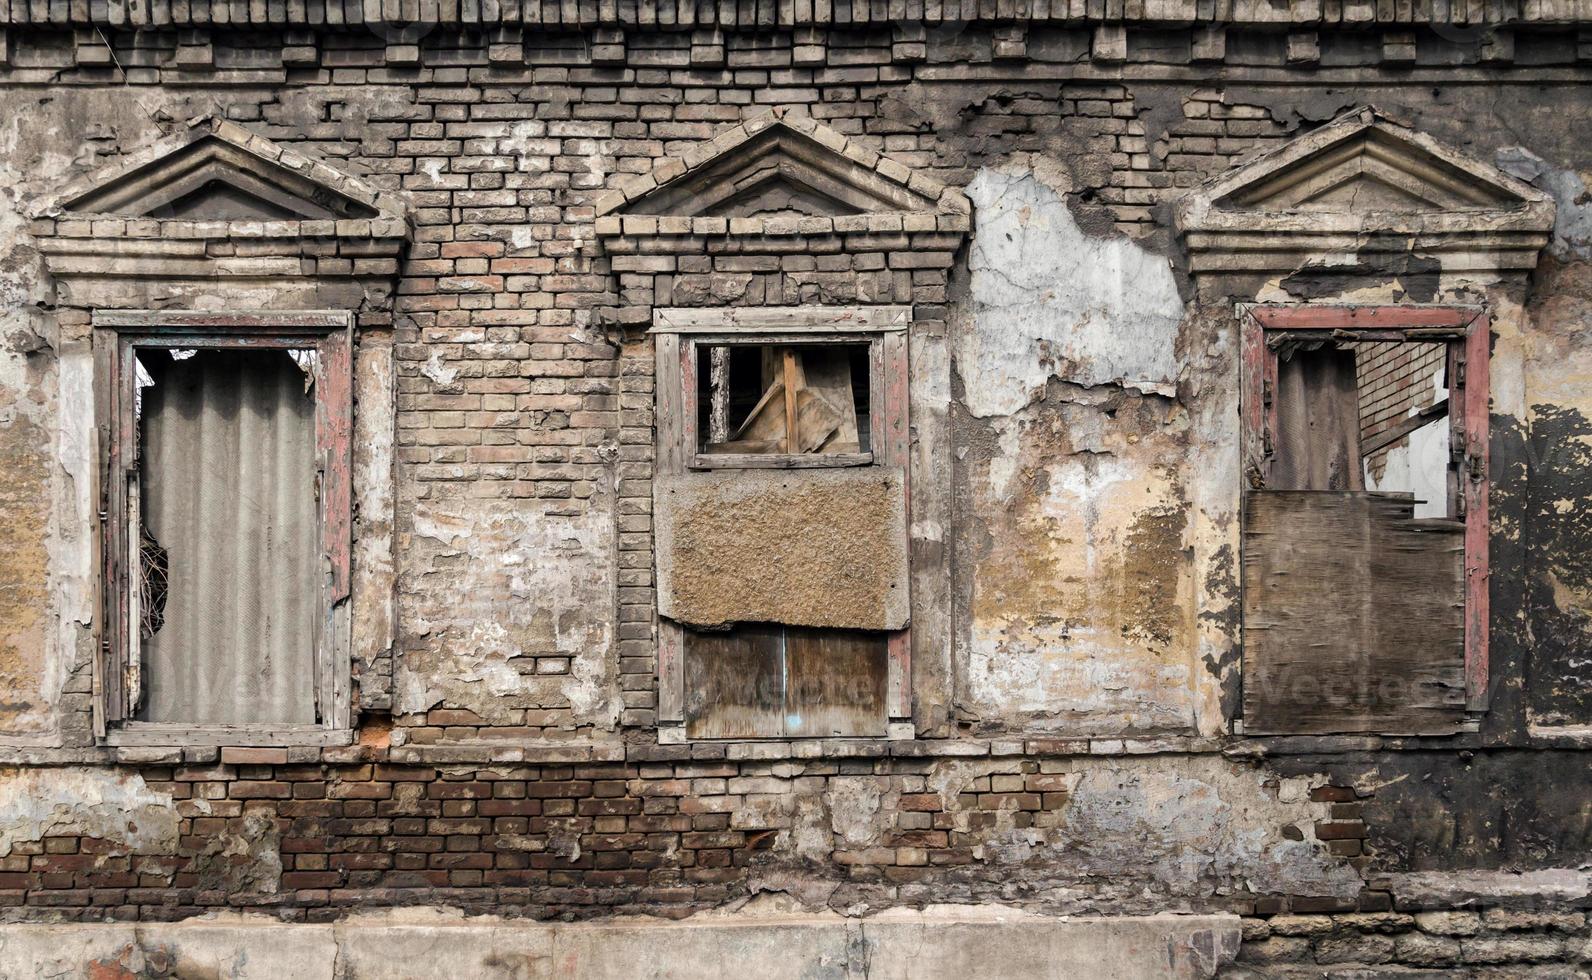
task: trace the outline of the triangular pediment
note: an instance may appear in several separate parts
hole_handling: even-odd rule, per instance
[[[769,112],[728,130],[676,159],[663,159],[647,174],[638,175],[598,201],[597,214],[636,215],[682,218],[748,218],[777,219],[850,216],[892,212],[913,213],[966,210],[965,197],[854,140],[807,117]]]
[[[1438,154],[1392,125],[1373,116],[1369,122],[1357,117],[1328,129],[1343,128],[1343,133],[1311,134],[1310,146],[1292,146],[1269,166],[1259,168],[1215,201],[1218,208],[1314,211],[1450,211],[1471,208],[1505,208],[1522,206],[1524,198],[1509,186],[1507,177],[1493,168],[1450,152]]]
[[[191,121],[185,132],[127,156],[107,168],[73,183],[45,209],[50,213],[178,220],[192,222],[289,222],[354,219],[402,218],[402,209],[364,181],[313,158],[212,116]]]
[[[1177,205],[1177,222],[1196,258],[1195,268],[1283,268],[1311,255],[1356,252],[1368,247],[1389,248],[1398,240],[1419,251],[1469,252],[1475,268],[1498,262],[1509,268],[1528,267],[1553,223],[1554,206],[1549,196],[1487,164],[1395,121],[1375,108],[1365,107],[1347,113],[1190,191]]]

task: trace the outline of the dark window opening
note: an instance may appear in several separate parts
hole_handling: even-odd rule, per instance
[[[705,454],[847,455],[871,452],[871,407],[869,343],[827,343],[791,345],[749,344],[704,344],[697,347],[697,387],[698,451]]]

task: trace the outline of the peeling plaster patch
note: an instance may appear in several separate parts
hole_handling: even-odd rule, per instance
[[[420,369],[422,374],[438,386],[444,386],[452,384],[456,379],[458,372],[456,367],[448,366],[443,363],[441,351],[435,349]]]
[[[1063,827],[1064,835],[1089,867],[1108,874],[1109,869],[1136,866],[1166,885],[1207,881],[1224,889],[1243,884],[1256,894],[1287,893],[1347,898],[1357,895],[1363,883],[1357,871],[1329,856],[1317,842],[1279,839],[1277,829],[1294,824],[1304,830],[1324,815],[1322,807],[1282,802],[1305,797],[1306,779],[1283,780],[1294,785],[1268,790],[1260,773],[1211,773],[1195,762],[1184,772],[1102,767],[1086,771],[1071,796]]]
[[[886,806],[886,782],[876,777],[864,776],[838,776],[831,779],[825,795],[833,831],[847,845],[855,847],[873,844],[881,838],[884,821],[880,812],[891,814],[895,809],[894,805]]]
[[[1196,904],[1214,896],[1246,893],[1354,897],[1364,885],[1360,873],[1313,838],[1312,825],[1330,818],[1331,804],[1310,801],[1310,790],[1322,781],[1317,775],[1282,777],[1213,756],[1110,758],[1071,757],[1047,771],[1058,787],[1048,791],[1065,797],[1050,823],[1019,826],[1016,811],[964,802],[981,799],[972,782],[987,776],[1020,774],[1021,760],[938,760],[926,776],[927,788],[939,796],[952,830],[970,837],[979,879],[941,879],[925,886],[925,898],[938,901],[1025,901],[1053,912],[1164,910],[1180,901]],[[1068,886],[1090,881],[1088,890]]]
[[[957,365],[965,386],[967,408],[977,418],[1014,413],[1035,399],[1051,376],[1086,386],[1118,384],[1148,392],[1173,394],[1179,370],[1174,347],[1184,308],[1168,261],[1123,239],[1092,239],[1079,228],[1062,195],[1070,189],[1070,181],[1057,163],[1037,157],[1032,170],[1016,166],[980,170],[967,190],[976,207],[977,225],[970,256],[973,326],[956,343]]]
[[[0,768],[0,856],[8,855],[18,842],[37,842],[48,836],[77,836],[97,838],[119,844],[136,853],[174,854],[178,842],[179,820],[172,796],[151,791],[137,772],[119,772],[96,768]]]
[[[477,500],[426,501],[416,506],[404,551],[409,557],[402,587],[404,640],[394,679],[398,711],[411,714],[441,704],[472,710],[493,724],[517,724],[523,708],[570,708],[577,723],[611,728],[618,715],[613,698],[614,534],[610,504],[600,495],[579,515],[551,512],[536,503]],[[568,672],[548,673],[546,665],[568,660]]]
[[[1552,196],[1557,208],[1550,249],[1558,258],[1592,258],[1592,197],[1583,174],[1575,170],[1555,168],[1523,146],[1501,148],[1496,155],[1497,165],[1504,171],[1529,183]]]
[[[990,423],[1000,447],[967,470],[978,513],[987,515],[984,538],[976,544],[959,704],[984,721],[985,729],[1110,734],[1192,725],[1196,660],[1193,553],[1189,535],[1190,506],[1173,461],[1184,458],[1187,417],[1176,402],[1112,389],[1076,390],[1053,381],[1045,404]]]

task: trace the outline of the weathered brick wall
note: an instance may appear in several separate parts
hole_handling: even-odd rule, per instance
[[[925,261],[905,227],[892,247],[785,254],[622,256],[600,245],[592,201],[601,192],[773,106],[805,114],[914,171],[961,189],[995,166],[1042,172],[1080,241],[1058,257],[1053,283],[1098,273],[1101,248],[1181,269],[1168,206],[1187,189],[1361,101],[1373,98],[1482,158],[1527,143],[1563,181],[1591,165],[1579,134],[1592,49],[1572,29],[1460,34],[1398,24],[1333,31],[1321,23],[1208,31],[1175,24],[942,24],[734,29],[499,28],[189,30],[12,26],[0,59],[0,109],[34,129],[4,171],[21,183],[92,168],[200,111],[217,111],[271,139],[307,147],[410,197],[415,224],[390,328],[397,355],[398,644],[359,681],[368,711],[352,749],[115,750],[91,744],[87,657],[71,661],[53,701],[61,743],[14,750],[30,770],[126,782],[178,815],[173,833],[132,844],[124,827],[92,834],[30,813],[13,823],[0,864],[0,898],[16,917],[172,919],[227,906],[323,920],[357,907],[413,903],[549,917],[642,911],[674,916],[774,889],[844,910],[971,900],[1071,912],[1219,908],[1253,915],[1254,965],[1501,963],[1576,959],[1585,924],[1512,926],[1492,912],[1472,937],[1406,917],[1382,875],[1422,868],[1574,867],[1587,857],[1580,801],[1559,795],[1580,776],[1579,755],[1538,753],[1518,689],[1501,684],[1489,730],[1439,743],[1460,753],[1487,747],[1527,779],[1513,790],[1545,831],[1503,839],[1502,819],[1452,829],[1442,816],[1491,792],[1465,780],[1469,761],[1412,759],[1420,743],[1351,739],[1249,752],[1228,735],[1236,689],[1235,555],[1218,544],[1195,574],[1187,529],[1230,528],[1236,499],[1231,325],[1193,324],[1176,339],[1178,378],[1140,390],[1071,380],[1064,359],[1039,343],[1024,356],[1048,365],[1020,413],[972,413],[977,378],[945,368],[957,430],[955,459],[957,620],[943,646],[965,649],[970,633],[1057,629],[1033,645],[1077,655],[1088,694],[1125,691],[1134,702],[975,711],[965,701],[971,670],[920,685],[920,738],[892,741],[656,745],[657,665],[652,543],[653,347],[637,330],[651,306],[914,302],[924,335],[955,334],[970,319],[968,252]],[[1526,547],[1500,530],[1497,669],[1522,674],[1535,620],[1563,624],[1525,579]],[[1530,356],[1572,364],[1586,265],[1572,249],[1547,262],[1534,303],[1557,327]],[[1153,505],[1118,541],[1023,509],[1077,484],[1101,507]],[[1586,496],[1583,459],[1531,444],[1539,461],[1572,460],[1554,493],[1500,483],[1501,524]],[[1530,562],[1574,566],[1586,533],[1569,519],[1531,544]],[[1532,385],[1570,404],[1575,371],[1531,364]],[[1149,652],[1133,670],[1068,635],[1072,630]],[[1014,704],[1045,676],[1012,668],[1003,647],[992,658]],[[981,607],[971,594],[983,564],[1017,570]],[[5,452],[19,474],[51,465],[43,441]],[[1500,424],[1500,462],[1522,460],[1529,433]],[[1157,475],[1156,497],[1132,479],[1090,483],[1131,463]],[[1255,292],[1292,299],[1315,294],[1295,282],[1257,283]],[[81,309],[53,311],[68,340],[88,329]],[[1585,425],[1567,417],[1557,445],[1573,447]],[[1395,798],[1431,776],[1453,789]],[[50,402],[49,371],[33,366],[37,400]],[[1525,358],[1517,335],[1499,341],[1517,369]],[[982,487],[1000,478],[1019,489],[1005,502]],[[1089,555],[1043,549],[1086,539]]]
[[[34,840],[17,840],[0,860],[0,905],[78,919],[170,920],[218,909],[266,909],[296,921],[324,921],[356,908],[435,904],[540,918],[644,913],[676,917],[771,889],[835,908],[995,900],[1016,886],[1037,909],[1151,912],[1169,899],[1179,907],[1261,914],[1388,910],[1390,897],[1372,888],[1343,896],[1258,894],[1227,872],[1202,872],[1146,903],[1132,893],[1144,876],[1124,868],[1119,881],[1073,882],[1063,896],[1045,897],[1055,860],[1045,847],[1134,847],[1153,857],[1162,849],[1101,826],[1098,840],[1085,840],[1067,807],[1090,758],[1034,753],[979,760],[973,765],[863,743],[833,758],[779,759],[753,745],[634,748],[624,761],[423,765],[392,761],[381,747],[186,750],[187,762],[138,767],[147,792],[169,797],[179,819],[176,839],[136,848],[101,837],[47,831]],[[1353,789],[1321,785],[1312,791],[1293,835],[1364,867],[1357,805]],[[1199,861],[1200,849],[1224,844],[1174,842],[1179,861]],[[834,846],[820,841],[833,829],[841,835]]]

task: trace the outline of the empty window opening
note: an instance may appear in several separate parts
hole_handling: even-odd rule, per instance
[[[304,366],[314,361],[303,352],[278,349],[173,349],[136,348],[136,461],[128,492],[130,551],[138,557],[131,581],[129,693],[137,720],[197,724],[315,724],[315,656],[319,611],[319,482],[316,446],[316,403]]]
[[[870,631],[797,627],[774,624],[742,624],[725,631],[685,630],[686,727],[689,738],[746,738],[882,736],[886,730],[887,634]]]
[[[1274,343],[1277,367],[1274,386],[1275,442],[1267,489],[1377,491],[1412,495],[1415,518],[1451,518],[1459,514],[1458,462],[1450,447],[1448,344],[1406,341],[1350,342],[1314,339],[1282,339]]]
[[[871,421],[869,343],[785,344],[700,344],[697,349],[697,387],[698,451],[705,454],[790,455],[851,455],[871,453]]]

